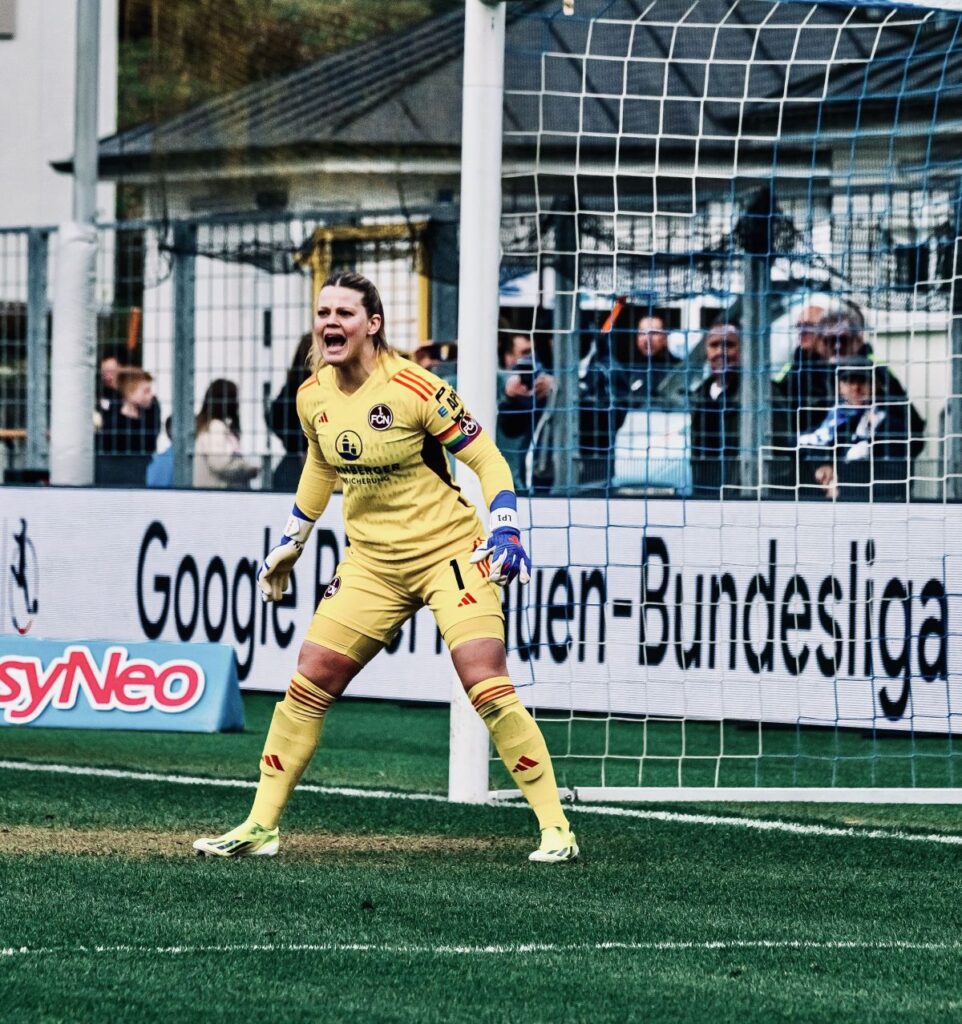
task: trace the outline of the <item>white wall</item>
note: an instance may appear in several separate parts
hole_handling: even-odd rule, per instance
[[[72,176],[55,173],[49,162],[70,157],[73,152],[76,0],[17,0],[15,37],[0,40],[0,178],[0,226],[49,225],[69,219],[72,211]],[[101,0],[99,131],[101,138],[116,131],[118,0]],[[114,219],[114,186],[105,185],[98,188],[98,219]]]

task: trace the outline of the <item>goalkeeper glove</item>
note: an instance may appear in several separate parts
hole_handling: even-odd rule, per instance
[[[520,542],[516,496],[512,492],[505,490],[497,494],[491,504],[489,527],[489,536],[471,557],[471,563],[477,563],[490,556],[491,560],[489,579],[502,587],[517,578],[522,585],[530,581],[531,561]]]
[[[280,543],[270,550],[257,576],[257,583],[264,601],[279,602],[288,587],[294,564],[299,557],[307,541],[314,526],[314,521],[308,519],[295,504]]]

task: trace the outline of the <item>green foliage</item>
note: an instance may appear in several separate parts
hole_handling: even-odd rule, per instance
[[[118,121],[122,130],[144,122],[159,122],[213,97],[295,68],[379,36],[400,32],[426,17],[461,6],[454,0],[162,0],[123,0],[120,16],[119,90]]]

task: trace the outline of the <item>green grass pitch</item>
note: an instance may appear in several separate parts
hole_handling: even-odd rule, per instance
[[[962,1016],[962,888],[957,883],[962,846],[926,838],[930,833],[962,840],[962,817],[955,808],[781,805],[661,808],[705,817],[622,817],[579,811],[572,814],[585,857],[573,866],[532,866],[524,859],[536,840],[532,817],[523,809],[311,793],[296,796],[286,820],[278,859],[209,862],[191,856],[190,839],[232,826],[246,814],[252,790],[0,768],[0,1022],[220,1021],[581,1022],[958,1021]],[[136,734],[0,729],[0,759],[231,779],[252,778],[273,699],[247,697],[248,730],[234,735]],[[442,710],[344,701],[331,715],[322,749],[305,782],[440,794],[445,787],[447,714]],[[756,819],[835,827],[840,834],[743,827]]]

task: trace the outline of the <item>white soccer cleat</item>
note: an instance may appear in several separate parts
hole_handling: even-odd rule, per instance
[[[578,857],[580,852],[575,835],[572,831],[559,827],[550,827],[542,830],[540,847],[529,855],[529,861],[540,863],[553,863],[574,862]]]
[[[200,856],[218,857],[263,856],[275,856],[279,849],[279,828],[266,829],[255,823],[245,823],[219,837],[213,838],[200,838],[194,841],[193,848]]]

